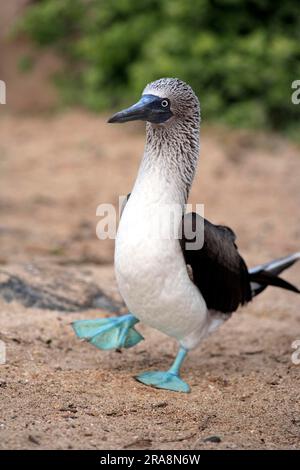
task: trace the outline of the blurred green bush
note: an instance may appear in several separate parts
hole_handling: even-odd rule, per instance
[[[38,0],[28,8],[19,28],[40,46],[56,48],[65,60],[64,70],[57,78],[65,102],[83,105],[95,110],[114,108],[135,99],[149,81],[164,76],[177,76],[190,83],[200,98],[204,117],[235,126],[276,129],[298,133],[300,128],[300,107],[291,103],[291,83],[300,77],[300,20],[298,0],[273,1],[269,0]]]

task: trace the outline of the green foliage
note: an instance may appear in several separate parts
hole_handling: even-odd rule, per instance
[[[299,123],[300,107],[291,103],[291,83],[300,77],[300,20],[298,0],[287,0],[280,2],[269,0],[40,0],[29,7],[21,25],[21,30],[40,46],[56,48],[65,59],[65,68],[57,80],[66,102],[84,105],[95,110],[100,110],[120,106],[136,98],[148,82],[162,76],[177,76],[190,83],[200,98],[204,117],[233,125],[287,130],[291,127],[294,133]]]
[[[32,71],[34,67],[35,63],[34,59],[32,56],[28,55],[23,55],[19,58],[18,65],[18,69],[23,73],[28,73]]]

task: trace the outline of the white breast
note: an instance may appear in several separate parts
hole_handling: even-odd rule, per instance
[[[181,341],[187,347],[195,347],[206,323],[207,313],[206,304],[198,289],[189,278],[179,242],[173,235],[174,219],[177,228],[181,222],[182,208],[178,200],[172,193],[172,189],[161,181],[158,174],[152,173],[137,181],[122,215],[118,230],[115,248],[115,268],[118,285],[122,296],[130,312],[143,322]]]

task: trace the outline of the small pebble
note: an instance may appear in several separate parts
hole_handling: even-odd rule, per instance
[[[29,435],[28,438],[29,441],[37,445],[41,444],[40,443],[40,442],[35,436],[31,435]]]
[[[204,442],[208,442],[219,443],[221,442],[221,438],[218,436],[210,436],[206,438],[205,437]]]

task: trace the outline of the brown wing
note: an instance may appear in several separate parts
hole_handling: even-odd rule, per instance
[[[235,241],[236,238],[234,232],[230,228],[223,226],[215,225],[195,213],[188,213],[183,218],[183,224],[182,249],[187,264],[191,266],[193,275],[193,281],[199,289],[205,300],[208,308],[225,313],[230,313],[236,310],[240,306],[251,300],[251,292],[249,275],[247,267],[243,259],[239,254]],[[191,243],[191,231],[195,234],[197,229],[198,234],[202,229],[204,236],[202,248],[194,250],[187,249],[187,243]]]

